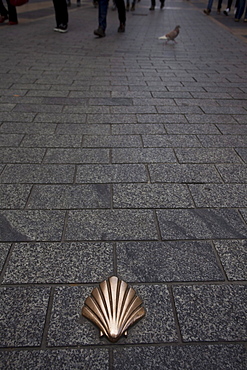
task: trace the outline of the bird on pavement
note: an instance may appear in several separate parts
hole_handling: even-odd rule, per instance
[[[162,40],[166,40],[166,43],[171,40],[172,42],[173,40],[175,44],[176,43],[175,38],[178,36],[180,27],[179,25],[175,27],[176,28],[165,35],[158,38]]]

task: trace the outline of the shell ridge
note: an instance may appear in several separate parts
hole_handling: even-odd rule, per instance
[[[134,323],[143,317],[146,313],[145,309],[142,307],[138,307],[131,315],[126,322],[123,328],[122,332],[126,332],[129,326],[133,325]]]
[[[120,322],[121,316],[121,315],[123,308],[126,297],[126,293],[128,289],[128,288],[127,284],[122,281],[119,281],[118,301],[117,306],[116,318],[118,322]]]
[[[98,326],[101,331],[108,337],[107,330],[102,323],[98,318],[93,311],[92,311],[86,306],[84,306],[82,310],[82,314],[95,324],[97,326]]]
[[[86,306],[89,311],[90,309],[91,314],[90,318],[92,316],[96,317],[101,321],[103,326],[107,329],[107,327],[108,327],[106,318],[104,314],[104,312],[102,312],[101,308],[98,303],[93,296],[89,297],[88,297],[85,303]]]
[[[101,310],[103,315],[106,319],[108,318],[107,307],[103,296],[100,289],[96,288],[95,288],[91,294],[91,295],[97,303]]]
[[[132,288],[128,288],[128,290],[126,290],[126,294],[124,300],[124,302],[121,314],[119,321],[122,323],[125,320],[126,314],[128,311],[129,306],[131,303],[131,302],[135,296],[136,295],[134,289]]]
[[[112,316],[111,311],[112,313],[111,306],[111,300],[109,292],[109,288],[108,281],[104,281],[100,284],[101,296],[103,299],[105,307],[106,313],[107,316],[109,321],[111,320]]]

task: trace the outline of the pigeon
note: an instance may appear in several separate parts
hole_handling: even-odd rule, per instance
[[[176,43],[175,38],[178,36],[180,27],[179,25],[175,27],[176,28],[165,35],[158,38],[162,40],[166,40],[166,43],[171,40],[175,42],[173,43]]]

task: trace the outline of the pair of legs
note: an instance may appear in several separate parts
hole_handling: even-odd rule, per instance
[[[154,10],[156,5],[156,0],[151,0],[151,6],[149,10]],[[162,10],[163,6],[164,8],[165,0],[160,0],[160,7]]]
[[[237,9],[235,16],[235,20],[240,20],[244,12],[246,3],[246,0],[238,0]],[[247,15],[247,8],[245,14],[244,18],[246,19]]]
[[[9,0],[6,0],[8,8],[8,11],[3,4],[2,0],[0,0],[0,12],[1,16],[5,18],[5,19],[9,19],[9,22],[14,23],[18,23],[16,8],[16,7],[11,5]]]
[[[55,15],[57,26],[64,25],[64,26],[68,24],[68,13],[67,4],[66,0],[53,0],[54,7],[55,11]]]
[[[105,31],[107,26],[107,20],[106,22],[108,7],[108,0],[100,0],[98,1],[99,13],[98,19],[99,21],[99,28]],[[118,12],[118,17],[121,25],[125,26],[126,20],[126,13],[124,0],[115,0],[115,2]]]

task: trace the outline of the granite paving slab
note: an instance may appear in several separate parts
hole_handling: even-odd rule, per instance
[[[10,147],[12,148],[0,148],[0,158],[1,163],[41,163],[45,154],[45,149],[43,148],[19,148],[21,147],[16,148]]]
[[[144,147],[174,147],[172,148],[181,147],[193,147],[191,148],[197,147],[201,147],[201,144],[195,135],[143,135],[142,138],[143,136]]]
[[[81,287],[60,287],[55,289],[54,301],[47,341],[49,346],[71,346],[96,344],[99,345],[109,345],[109,341],[105,337],[99,338],[99,330],[89,321],[81,315],[81,310],[88,295],[91,294],[93,287]],[[133,287],[144,302],[147,313],[145,317],[128,330],[128,334],[127,338],[121,337],[118,344],[142,343],[177,342],[177,337],[176,328],[173,316],[171,300],[169,292],[166,286],[155,285],[137,286],[133,285]]]
[[[193,208],[194,206],[190,193],[186,185],[176,184],[114,184],[113,189],[113,208],[173,208]]]
[[[216,207],[220,208],[227,207],[237,208],[238,207],[247,207],[247,201],[246,184],[190,184],[189,187],[192,197],[197,207],[210,207],[214,208]]]
[[[71,149],[67,148],[59,148],[51,149],[53,148],[48,148],[44,159],[44,163],[51,163],[70,164],[95,163],[99,164],[100,163],[109,163],[110,159],[109,153],[109,149],[99,148],[91,148],[93,149],[87,148],[75,148]]]
[[[241,157],[242,161],[247,162],[247,149],[245,148],[235,148],[236,151],[240,157]]]
[[[195,124],[197,123],[191,124],[185,124],[179,123],[181,124],[172,123],[174,124],[166,124],[164,125],[166,130],[168,134],[178,134],[182,135],[185,134],[192,134],[190,135],[197,134],[203,134],[207,135],[212,134],[216,134],[214,135],[220,134],[220,132],[214,124]]]
[[[236,163],[240,164],[241,160],[235,151],[231,148],[225,149],[227,148],[212,148],[208,149],[204,148],[175,148],[175,152],[180,163],[214,163],[212,164],[221,163]]]
[[[1,319],[1,324],[0,339],[2,347],[17,347],[40,346],[42,341],[43,330],[48,302],[49,298],[50,288],[42,287],[0,287],[1,301],[0,313]]]
[[[112,245],[105,243],[52,243],[15,243],[11,255],[7,268],[4,275],[3,284],[41,284],[73,283],[98,282],[104,280],[105,276],[109,276],[113,275],[113,249]]]
[[[52,134],[54,133],[56,128],[56,124],[47,123],[37,123],[17,122],[4,122],[0,127],[0,132],[5,133],[10,133],[12,134],[16,133],[27,134],[40,134],[38,133],[45,134]]]
[[[92,125],[84,124],[64,124],[60,123],[59,125],[58,123],[56,130],[56,134],[60,135],[61,134],[65,134],[76,135],[80,134],[87,135],[100,135],[98,134],[109,135],[110,133],[110,125],[108,124],[90,124]]]
[[[0,184],[0,205],[1,209],[23,209],[25,206],[31,190],[31,185],[21,184]]]
[[[113,124],[112,127],[112,134],[115,135],[119,135],[124,134],[128,135],[139,134],[165,134],[165,130],[164,125],[158,123],[156,124],[139,124],[135,123],[137,124]]]
[[[199,341],[246,341],[247,337],[246,315],[247,297],[247,290],[245,285],[226,285],[222,286],[216,285],[195,285],[191,286],[177,286],[173,288],[176,309],[178,314],[178,319],[182,336],[184,342]]]
[[[161,234],[163,240],[199,239],[239,239],[246,238],[247,234],[247,227],[236,210],[227,208],[217,209],[207,209],[190,209],[186,210],[181,209],[161,210],[156,211],[160,228]]]
[[[144,165],[140,164],[112,164],[106,165],[97,164],[93,165],[78,165],[76,177],[76,183],[105,183],[138,182],[147,182],[147,175],[146,170]]]
[[[27,207],[27,209],[72,209],[95,208],[111,208],[111,191],[109,185],[101,184],[86,184],[84,185],[35,185],[32,190]]]
[[[130,368],[130,364],[133,364],[135,370],[147,370],[151,369],[164,370],[174,370],[189,369],[187,370],[224,369],[228,370],[232,369],[245,370],[246,352],[244,345],[225,344],[227,345],[205,345],[200,347],[196,345],[194,346],[153,346],[122,348],[117,348],[113,350],[114,359],[113,366],[114,370],[127,370]]]
[[[216,166],[225,183],[246,183],[247,181],[247,169],[245,165],[243,164],[220,164]]]
[[[71,165],[67,165],[37,164],[12,164],[6,166],[0,178],[0,183],[72,183],[74,178],[75,166]]]
[[[83,147],[136,147],[140,147],[142,146],[140,137],[137,135],[100,135],[102,136],[96,135],[85,135],[83,139]]]
[[[121,210],[92,210],[70,211],[69,212],[67,228],[65,238],[67,240],[137,240],[156,240],[158,236],[157,233],[153,211],[149,210],[130,210],[125,209]]]
[[[101,369],[104,370],[109,370],[109,351],[106,349],[101,349],[68,349],[48,350],[16,351],[0,352],[0,359],[4,368],[9,370],[34,369],[39,369],[41,370],[47,368],[55,370],[65,369],[68,368],[72,370],[89,368],[93,370]]]
[[[224,279],[211,244],[206,242],[134,242],[130,243],[117,243],[117,267],[119,276],[124,280],[129,280],[133,282],[151,282],[186,281],[199,281],[222,280]]]
[[[82,142],[82,135],[76,134],[78,135],[67,135],[59,134],[61,135],[56,135],[52,134],[54,135],[26,135],[21,144],[21,146],[26,147],[40,147],[44,148],[49,147],[67,147],[71,148],[76,147],[80,147]]]
[[[216,148],[225,147],[231,147],[229,148],[238,147],[246,147],[247,145],[247,136],[242,134],[243,135],[198,135],[198,137],[200,141],[204,147],[218,147]]]
[[[1,147],[18,147],[20,144],[24,136],[20,134],[1,134],[0,139],[0,143]]]
[[[247,279],[247,244],[246,240],[236,240],[230,241],[227,240],[223,241],[215,241],[215,247],[219,255],[221,262],[226,273],[228,279],[232,281],[235,280],[243,280],[243,281]]]
[[[172,148],[114,148],[112,151],[112,163],[150,163],[161,162],[165,163],[170,162],[178,162],[175,156]]]
[[[150,173],[151,181],[154,182],[161,182],[168,183],[166,182],[187,183],[218,183],[222,182],[222,181],[216,170],[214,166],[210,164],[206,165],[202,164],[168,164],[160,163],[158,164],[149,164],[148,168]]]
[[[56,240],[60,241],[62,237],[63,226],[65,215],[65,211],[61,211],[59,210],[55,211],[31,210],[27,211],[23,210],[2,210],[0,216],[0,241],[18,241],[51,240]]]

